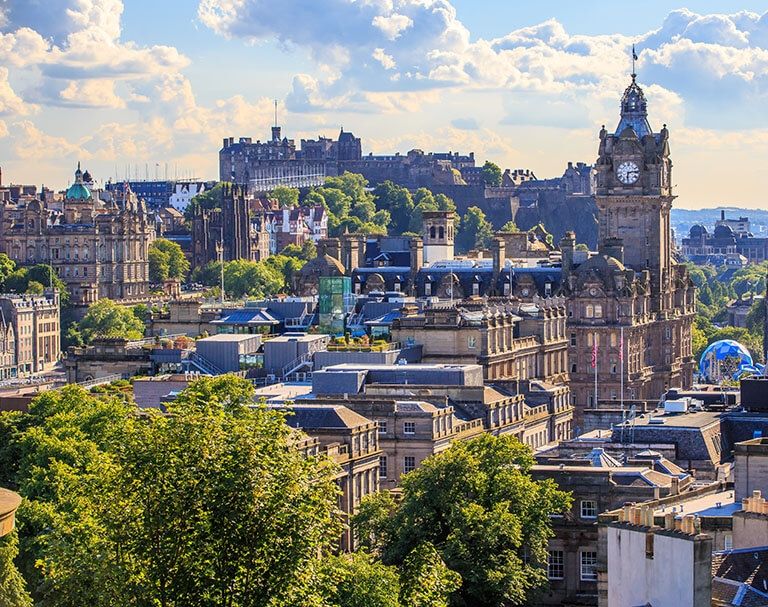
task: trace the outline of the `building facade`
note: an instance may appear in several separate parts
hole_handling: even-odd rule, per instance
[[[599,231],[599,254],[578,265],[574,261],[574,234],[567,234],[561,243],[563,293],[569,300],[570,364],[577,367],[571,369],[571,386],[577,410],[595,406],[599,399],[621,400],[622,380],[628,398],[655,399],[670,387],[690,387],[693,377],[692,328],[695,312],[695,289],[685,267],[673,260],[670,213],[673,200],[669,135],[666,124],[658,134],[653,132],[647,118],[647,100],[634,75],[622,98],[620,121],[614,133],[610,135],[604,127],[600,131],[599,157],[595,166],[597,176],[596,197]]]
[[[0,249],[19,265],[50,264],[66,285],[74,305],[88,305],[104,297],[117,300],[142,298],[149,293],[148,250],[157,233],[143,202],[126,186],[121,190],[115,190],[105,202],[90,187],[78,165],[74,184],[68,188],[60,205],[55,205],[35,199],[0,207]]]
[[[192,222],[192,267],[201,267],[210,262],[217,261],[220,253],[225,261],[240,260],[259,261],[267,258],[270,254],[270,235],[267,229],[267,213],[259,209],[258,200],[248,194],[247,188],[240,186],[225,185],[222,189],[221,207],[209,209],[198,207]]]
[[[0,295],[0,312],[2,316],[0,343],[0,357],[2,361],[2,368],[0,372],[4,378],[18,376],[22,377],[51,370],[60,358],[60,304],[58,292],[49,290],[43,295],[24,295],[8,294]]]

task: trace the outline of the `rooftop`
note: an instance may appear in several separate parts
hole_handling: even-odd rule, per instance
[[[280,407],[288,412],[286,421],[289,426],[306,430],[354,428],[376,423],[341,405],[293,405],[287,408]]]
[[[268,404],[280,404],[290,400],[294,400],[298,398],[309,398],[312,393],[312,387],[311,383],[301,382],[284,382],[257,388],[254,392],[256,399],[264,398]]]
[[[655,412],[645,415],[639,416],[630,422],[625,422],[627,425],[636,427],[669,427],[682,428],[701,429],[710,425],[718,422],[722,415],[722,412],[706,411],[680,414],[654,414]],[[649,420],[660,420],[654,422]],[[616,427],[622,426],[618,423]]]
[[[234,334],[225,333],[223,334],[218,334],[197,340],[198,343],[203,342],[207,343],[214,342],[225,342],[229,343],[234,342],[243,342],[251,340],[255,338],[260,338],[260,335],[248,334]]]

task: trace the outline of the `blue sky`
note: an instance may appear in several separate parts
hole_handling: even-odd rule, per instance
[[[225,136],[266,138],[272,118],[272,99],[278,99],[283,133],[294,138],[336,135],[341,125],[363,138],[364,152],[386,153],[411,149],[469,151],[512,168],[531,168],[539,177],[559,175],[569,160],[593,162],[599,125],[616,126],[619,97],[628,80],[630,47],[637,44],[639,80],[647,92],[652,127],[669,124],[679,205],[693,208],[724,203],[757,207],[765,205],[763,179],[768,153],[768,17],[764,2],[593,2],[481,0],[0,0],[0,160],[4,181],[43,183],[64,188],[80,159],[99,180],[147,170],[214,178],[220,141]]]

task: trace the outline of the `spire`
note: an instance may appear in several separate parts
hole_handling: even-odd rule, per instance
[[[621,118],[615,133],[618,136],[628,128],[632,129],[638,138],[642,139],[645,135],[652,135],[653,133],[647,118],[647,102],[643,90],[637,83],[636,64],[637,56],[634,44],[632,47],[632,66],[631,81],[629,85],[625,90],[621,100]]]

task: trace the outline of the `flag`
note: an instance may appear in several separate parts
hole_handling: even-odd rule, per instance
[[[595,369],[597,364],[598,350],[598,336],[595,334],[594,339],[591,360],[591,366]]]
[[[635,47],[633,44],[632,49],[632,56],[634,61],[638,60],[638,57],[635,51]]]

